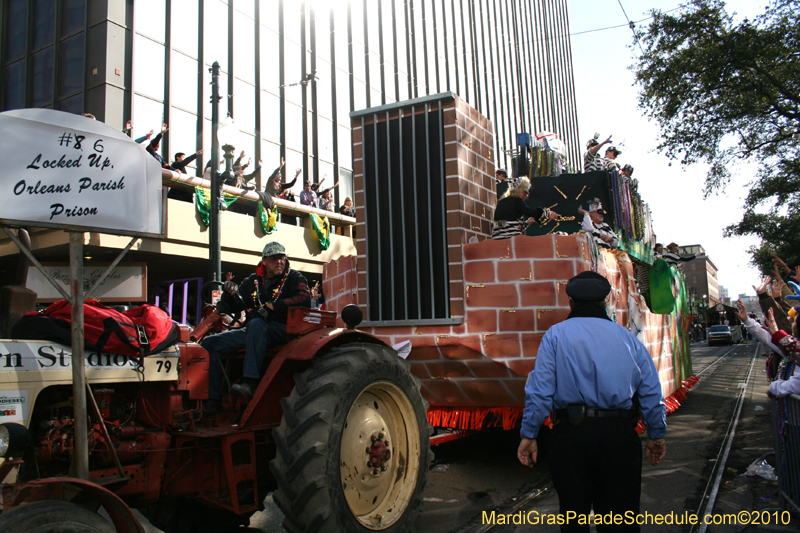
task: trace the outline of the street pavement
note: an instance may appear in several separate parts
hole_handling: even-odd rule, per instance
[[[667,454],[662,463],[654,467],[645,461],[643,472],[641,514],[682,516],[701,510],[701,500],[733,414],[740,383],[744,383],[756,345],[751,342],[736,347],[730,358],[702,376],[702,380],[691,390],[679,409],[667,417]],[[768,510],[771,518],[780,506],[777,494],[777,482],[745,475],[749,465],[774,450],[770,401],[765,394],[768,384],[765,369],[766,356],[760,354],[756,361],[722,480],[713,513],[733,513]],[[743,525],[710,525],[708,531],[730,533],[752,532],[757,530],[778,531],[800,531],[800,521],[795,514],[788,525],[749,526]],[[702,342],[692,346],[696,372],[730,348],[709,348]],[[534,510],[540,514],[558,513],[558,497],[552,489],[532,504],[524,508],[524,512]],[[513,533],[554,533],[560,530],[556,525],[515,525],[495,527],[492,532]],[[689,532],[691,526],[662,524],[643,526],[641,530],[668,533]],[[473,531],[482,524],[479,518],[459,531]],[[774,456],[767,456],[768,460],[774,464]]]
[[[520,439],[515,431],[489,430],[470,437],[435,447],[436,460],[430,472],[421,512],[416,524],[420,533],[467,533],[483,529],[483,512],[511,512],[530,491],[545,486],[549,480],[546,452],[546,435],[541,441],[543,456],[534,469],[525,468],[518,463],[515,452]],[[728,359],[705,373],[678,410],[668,416],[667,455],[662,463],[654,467],[646,461],[644,466],[641,511],[655,515],[696,513],[734,411],[737,397],[756,347],[753,342],[736,346]],[[764,368],[765,356],[758,355],[722,480],[714,512],[735,513],[744,510],[778,510],[777,482],[745,475],[748,465],[774,450],[770,402],[765,393],[768,384]],[[282,532],[282,516],[269,495],[265,501],[265,509],[252,517],[249,531]],[[694,343],[692,347],[694,371],[699,372],[731,347],[710,348],[704,343]],[[521,508],[524,513],[533,510],[541,514],[558,513],[558,495],[551,489]],[[751,532],[758,530],[800,532],[798,517],[788,526],[710,526],[709,531],[729,533]],[[494,527],[493,532],[514,533],[556,533],[560,528],[552,525],[512,525]],[[644,531],[654,530],[665,533],[689,532],[688,526],[674,525],[643,526]],[[148,523],[145,527],[149,533],[160,532]]]

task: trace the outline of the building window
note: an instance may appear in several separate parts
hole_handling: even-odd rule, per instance
[[[64,41],[60,44],[59,55],[59,97],[61,98],[69,96],[83,89],[84,81],[84,33],[79,34]]]
[[[53,43],[55,23],[55,0],[36,0],[34,9],[35,13],[34,20],[33,43],[33,50],[37,50]]]
[[[32,107],[41,107],[51,103],[53,95],[53,62],[54,50],[52,46],[33,55],[32,70],[32,98],[31,103]]]
[[[6,42],[6,54],[5,61],[12,61],[21,57],[25,54],[26,49],[27,23],[27,2],[24,0],[9,0],[7,9],[8,17],[7,21]]]
[[[59,102],[59,110],[71,113],[78,114],[83,114],[83,94],[82,92],[70,98],[68,98]]]
[[[25,107],[25,95],[24,91],[25,85],[25,61],[21,60],[8,66],[3,69],[3,82],[4,86],[3,91],[5,95],[3,105],[3,109],[8,110],[17,109]]]
[[[83,29],[85,22],[85,0],[62,0],[62,15],[60,36],[64,37]]]

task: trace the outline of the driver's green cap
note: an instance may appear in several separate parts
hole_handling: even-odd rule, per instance
[[[277,242],[269,242],[265,247],[263,251],[263,257],[268,257],[276,255],[286,255],[286,252],[284,246]]]

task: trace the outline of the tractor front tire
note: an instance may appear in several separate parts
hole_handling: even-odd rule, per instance
[[[98,514],[70,502],[58,500],[43,500],[24,504],[4,512],[0,516],[0,530],[4,533],[114,533],[115,529],[110,523]]]
[[[291,533],[320,533],[381,531],[393,533],[413,530],[426,483],[430,449],[430,428],[426,416],[428,404],[419,392],[420,383],[408,370],[408,364],[387,346],[372,344],[347,344],[317,357],[305,371],[295,376],[296,385],[289,397],[282,400],[283,414],[280,426],[272,431],[278,452],[269,465],[278,485],[273,499],[285,515],[284,528]]]

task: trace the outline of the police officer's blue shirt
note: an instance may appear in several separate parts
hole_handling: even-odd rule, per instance
[[[632,407],[632,398],[638,390],[642,414],[650,438],[664,438],[666,430],[666,410],[657,371],[650,355],[644,345],[629,331],[613,322],[600,318],[574,317],[553,326],[545,333],[538,351],[535,368],[529,375],[525,388],[526,399],[522,422],[521,436],[535,439],[551,409],[562,409],[571,404],[583,404],[592,409],[628,409]]]

